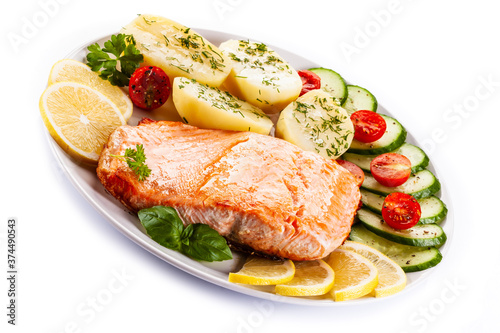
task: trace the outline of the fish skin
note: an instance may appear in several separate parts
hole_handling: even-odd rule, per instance
[[[112,133],[101,154],[97,169],[97,175],[107,191],[134,212],[157,205],[174,207],[185,224],[204,223],[216,230],[231,243],[241,245],[270,256],[299,260],[312,260],[325,257],[342,243],[348,236],[360,199],[360,192],[353,176],[334,161],[326,159],[313,152],[305,151],[281,139],[255,133],[202,129],[178,122],[143,120],[136,126],[122,125]],[[146,163],[151,170],[150,176],[141,182],[123,160],[110,156],[124,154],[126,148],[133,148],[137,144],[142,144],[146,155]]]

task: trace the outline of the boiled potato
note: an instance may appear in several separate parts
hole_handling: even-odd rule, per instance
[[[262,134],[269,134],[273,124],[267,115],[260,109],[248,103],[233,96],[228,92],[203,84],[199,83],[192,79],[178,77],[174,79],[172,91],[174,104],[179,114],[186,123],[202,128],[219,129],[241,131],[250,131]]]
[[[224,85],[232,94],[260,108],[267,113],[275,113],[280,111],[299,96],[302,86],[302,82],[300,77],[296,71],[274,51],[267,47],[265,44],[253,42],[236,40],[230,40],[221,44],[219,48],[222,50],[223,54],[230,58],[232,63],[232,70],[225,82]]]
[[[276,128],[276,136],[284,139],[306,150],[316,152],[326,158],[335,159],[341,155],[349,148],[354,136],[354,128],[346,110],[341,107],[332,95],[322,90],[313,90],[300,97],[285,108],[280,115]]]
[[[171,80],[179,76],[195,79],[199,82],[219,87],[231,71],[231,63],[216,46],[209,42],[193,30],[173,21],[159,16],[147,15],[140,15],[120,31],[125,34],[130,34],[134,36],[137,48],[144,56],[144,65],[158,66],[164,70]]]

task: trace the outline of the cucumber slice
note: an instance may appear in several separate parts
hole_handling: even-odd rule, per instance
[[[361,188],[360,191],[361,197],[361,201],[363,205],[363,207],[368,209],[378,214],[381,214],[381,212],[383,204],[385,197],[385,195],[383,195],[371,192]]]
[[[376,112],[378,105],[376,98],[366,89],[359,86],[353,85],[347,85],[347,98],[342,106],[346,109],[349,114],[351,114],[359,110],[368,110]]]
[[[366,229],[363,225],[358,223],[358,224],[353,225],[349,236],[350,240],[365,244],[378,250],[387,256],[395,262],[406,272],[412,272],[421,271],[436,266],[442,260],[442,256],[438,249],[434,247],[417,247],[399,244],[385,239],[377,235]]]
[[[446,206],[443,201],[441,201],[438,197],[434,196],[429,197],[417,200],[420,204],[422,213],[418,224],[424,224],[439,223],[446,217],[448,210]]]
[[[339,100],[340,106],[344,103],[348,95],[347,87],[343,78],[339,74],[334,71],[330,69],[320,67],[318,68],[310,68],[309,71],[311,71],[318,75],[321,79],[321,87],[332,95]]]
[[[437,178],[428,170],[423,170],[410,175],[409,179],[402,185],[395,187],[387,187],[382,185],[375,180],[371,174],[365,172],[365,178],[361,187],[371,192],[383,195],[387,195],[393,192],[401,192],[412,195],[416,199],[428,197],[438,192],[440,188],[440,184]]]
[[[391,152],[396,153],[406,156],[410,160],[412,168],[411,171],[413,173],[425,169],[429,163],[429,159],[423,150],[418,147],[411,144],[405,142],[402,146]],[[350,153],[346,153],[342,155],[342,159],[349,161],[355,164],[365,171],[370,172],[370,164],[373,159],[379,155],[362,155]]]
[[[385,153],[390,152],[397,149],[402,146],[406,139],[407,132],[403,126],[395,119],[386,115],[379,114],[384,118],[386,122],[387,127],[386,131],[382,137],[378,140],[370,143],[365,143],[355,140],[353,140],[350,147],[348,152],[357,154],[366,155],[377,155]]]
[[[446,206],[438,197],[434,196],[424,198],[416,200],[419,202],[421,209],[421,217],[418,223],[423,224],[438,223],[442,221],[447,214],[447,210]],[[363,189],[360,190],[361,196],[361,201],[364,207],[380,215],[385,197],[385,196],[373,193]]]
[[[414,145],[407,143],[405,143],[397,149],[392,152],[406,156],[410,160],[412,168],[411,171],[413,173],[423,170],[427,167],[429,163],[429,159],[425,152],[420,148]]]
[[[359,220],[367,229],[380,236],[386,239],[402,244],[414,246],[441,246],[447,239],[446,235],[441,227],[435,224],[429,224],[415,225],[414,227],[404,230],[399,230],[391,227],[384,221],[380,215],[374,213],[366,209],[362,208],[357,211],[357,216]]]

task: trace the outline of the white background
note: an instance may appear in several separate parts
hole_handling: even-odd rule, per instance
[[[500,248],[499,241],[498,194],[490,189],[499,185],[495,172],[500,115],[500,53],[498,13],[491,0],[459,1],[403,0],[313,1],[188,0],[176,1],[95,1],[30,0],[13,2],[0,15],[2,44],[1,111],[4,122],[1,132],[0,233],[0,330],[11,332],[163,332],[175,330],[185,332],[311,332],[315,331],[456,332],[491,332],[500,325],[498,317],[500,292],[498,286]],[[168,17],[185,25],[234,33],[284,48],[340,73],[349,81],[368,88],[426,149],[440,172],[440,179],[451,195],[450,207],[455,215],[451,249],[427,282],[409,292],[369,305],[328,308],[297,306],[267,302],[220,288],[182,272],[141,249],[118,232],[83,199],[61,172],[51,151],[38,108],[38,100],[44,88],[52,64],[86,41],[115,32],[139,13],[152,13]],[[18,219],[18,314],[16,327],[7,324],[6,223],[11,216]],[[112,298],[92,313],[89,301],[113,290]],[[121,274],[124,280],[115,279]]]

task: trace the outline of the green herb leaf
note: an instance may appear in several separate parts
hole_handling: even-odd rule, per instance
[[[140,210],[138,214],[141,222],[150,237],[159,244],[173,250],[178,251],[196,260],[209,261],[218,261],[227,260],[232,258],[232,254],[225,239],[216,232],[215,230],[204,224],[191,224],[185,227],[184,226],[175,209],[170,207],[156,206],[151,208]]]
[[[138,212],[139,219],[150,237],[159,244],[173,250],[180,251],[181,237],[184,227],[174,208],[161,206],[156,206],[151,208],[143,209]]]
[[[112,35],[110,40],[106,41],[102,50],[98,43],[91,45],[87,48],[89,52],[87,55],[87,64],[93,71],[98,72],[101,78],[107,80],[112,84],[116,86],[128,86],[130,78],[133,73],[140,65],[143,61],[143,56],[136,47],[135,38],[131,35],[119,34],[117,35]],[[118,63],[120,69],[118,71]]]
[[[132,148],[127,148],[123,156],[111,154],[109,155],[113,157],[119,158],[127,162],[128,166],[132,169],[137,176],[139,181],[142,181],[150,175],[151,171],[145,163],[146,158],[143,146],[142,144],[137,144],[135,150]]]
[[[194,259],[212,262],[213,261],[221,261],[231,259],[232,255],[225,239],[216,232],[215,230],[204,224],[191,224],[186,227],[186,231],[189,228],[193,230],[189,232],[188,242],[183,241],[181,245],[181,252]]]

